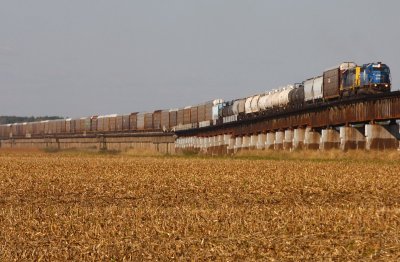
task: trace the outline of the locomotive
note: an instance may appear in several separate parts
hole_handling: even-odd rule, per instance
[[[11,138],[81,135],[116,133],[121,132],[125,133],[134,132],[167,132],[206,127],[235,121],[261,114],[273,114],[277,112],[300,109],[310,104],[314,105],[355,96],[368,95],[372,96],[381,93],[390,92],[391,88],[390,68],[385,64],[380,62],[365,64],[360,66],[353,62],[344,62],[337,66],[324,71],[322,75],[310,78],[298,83],[287,85],[280,88],[243,98],[227,101],[216,99],[193,106],[176,109],[157,110],[152,112],[137,112],[121,115],[117,114],[109,115],[84,117],[76,119],[49,120],[37,122],[0,125],[0,138],[6,139]]]

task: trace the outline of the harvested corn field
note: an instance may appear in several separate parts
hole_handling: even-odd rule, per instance
[[[177,157],[151,156],[142,157],[120,154],[104,154],[69,152],[46,153],[35,151],[0,151],[0,261],[21,260],[108,260],[228,260],[321,260],[394,259],[400,257],[400,187],[398,158],[395,154],[392,159],[381,158],[376,161],[358,156],[354,158],[319,158],[315,155],[302,158],[296,155],[288,160],[266,156],[225,158]]]

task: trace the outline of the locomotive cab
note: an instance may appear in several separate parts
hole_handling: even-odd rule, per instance
[[[367,90],[371,93],[390,92],[391,86],[390,75],[390,71],[389,67],[385,64],[379,62],[377,63],[372,63],[363,65],[361,69],[360,76],[360,87]]]

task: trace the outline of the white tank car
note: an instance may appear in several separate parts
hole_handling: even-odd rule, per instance
[[[247,97],[245,101],[245,113],[248,114],[252,112],[251,109],[251,104],[252,96],[248,97]]]
[[[279,98],[280,90],[274,90],[270,98],[270,106],[271,108],[278,107],[279,107]]]
[[[293,85],[287,85],[287,86],[281,89],[279,95],[279,102],[278,100],[279,107],[284,107],[288,105],[289,103],[289,94],[292,89],[293,89]]]
[[[270,109],[273,108],[273,102],[272,104],[274,92],[275,93],[277,92],[277,90],[272,90],[274,91],[270,91],[268,96],[266,100],[266,109]]]
[[[258,101],[258,106],[259,110],[266,110],[267,108],[267,101],[269,98],[269,96],[270,92],[268,92],[260,96],[259,100]]]
[[[256,95],[252,97],[251,104],[251,112],[254,113],[260,111],[259,106],[258,108],[258,103],[260,96],[261,95]]]
[[[245,111],[245,103],[246,99],[239,99],[235,101],[234,100],[233,107],[233,112],[235,115],[239,115],[240,113],[244,113]]]

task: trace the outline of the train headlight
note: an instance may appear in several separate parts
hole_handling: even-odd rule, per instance
[[[388,84],[385,84],[385,87],[388,87]]]
[[[374,84],[375,87],[377,87],[377,84]]]

